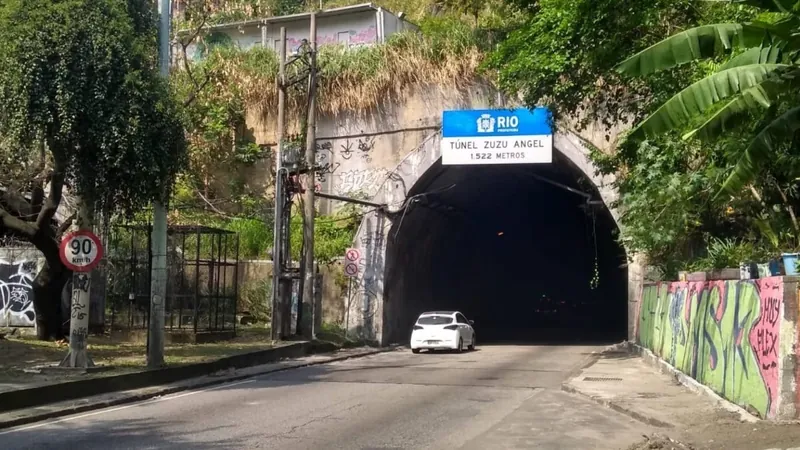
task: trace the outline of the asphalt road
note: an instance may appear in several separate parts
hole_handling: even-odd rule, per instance
[[[460,354],[414,354],[405,350],[262,376],[201,391],[192,391],[116,408],[107,409],[0,432],[0,449],[234,449],[329,450],[471,449],[478,450],[513,449],[620,449],[639,439],[648,427],[582,398],[560,391],[560,384],[571,371],[581,366],[597,347],[519,346],[482,346],[477,351]]]

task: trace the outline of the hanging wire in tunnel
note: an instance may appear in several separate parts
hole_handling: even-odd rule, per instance
[[[457,184],[451,184],[450,186],[434,191],[426,192],[418,194],[412,196],[407,199],[403,208],[403,213],[399,222],[398,227],[394,234],[394,238],[396,239],[402,227],[403,222],[406,215],[412,203],[417,202],[419,198],[432,194],[437,194],[445,192],[455,187]]]
[[[594,273],[592,278],[590,281],[590,289],[593,290],[597,289],[599,286],[599,262],[597,241],[596,218],[596,213],[594,209],[591,209],[592,221],[592,233],[594,245],[594,251],[595,255],[594,262]]]

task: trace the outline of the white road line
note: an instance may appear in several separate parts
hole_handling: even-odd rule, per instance
[[[5,431],[0,431],[0,436],[2,435],[25,431],[42,427],[58,423],[72,421],[97,415],[109,413],[136,407],[145,406],[151,403],[173,400],[188,396],[233,386],[249,383],[256,381],[255,379],[248,379],[242,381],[225,384],[201,390],[192,391],[185,393],[163,397],[158,397],[132,404],[108,409],[104,409],[93,412],[40,423],[19,428],[15,428]]]

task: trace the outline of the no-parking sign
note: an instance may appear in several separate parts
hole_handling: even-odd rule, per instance
[[[59,254],[62,262],[69,269],[76,272],[88,272],[94,269],[99,263],[103,256],[103,249],[102,244],[97,236],[89,230],[81,230],[69,234],[61,241]]]

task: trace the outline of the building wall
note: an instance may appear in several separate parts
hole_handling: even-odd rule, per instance
[[[378,40],[376,14],[372,11],[317,18],[317,42],[318,46],[334,44],[345,44],[354,46],[374,44]],[[295,21],[277,24],[269,24],[267,28],[268,46],[277,51],[278,49],[281,25],[286,27],[287,37],[287,51],[292,54],[301,44],[303,39],[309,39],[309,19]]]
[[[317,22],[317,45],[344,44],[353,47],[373,44],[380,41],[380,28],[378,24],[379,14],[375,11],[364,11],[324,17],[318,17]],[[304,39],[308,39],[310,23],[309,18],[301,18],[296,20],[267,24],[266,29],[266,47],[279,51],[280,28],[285,26],[287,35],[287,50],[289,54],[298,49]],[[223,28],[219,28],[214,31],[228,35],[236,45],[243,50],[261,46],[265,36],[261,24],[250,24],[246,26]],[[384,38],[394,33],[416,28],[391,13],[383,11]],[[187,54],[192,58],[198,58],[197,45],[190,45],[187,49]]]
[[[344,322],[345,314],[345,304],[347,296],[346,289],[342,289],[338,280],[341,269],[341,262],[336,261],[330,265],[322,265],[319,270],[323,278],[322,282],[321,305],[322,314],[319,318],[321,322],[340,325]],[[272,261],[266,260],[241,260],[239,264],[238,278],[240,297],[247,286],[257,285],[266,281],[271,281],[273,274]],[[238,309],[240,313],[244,312],[244,306],[240,304]],[[263,301],[270,301],[269,297],[265,297]]]
[[[684,373],[710,388],[723,397],[762,418],[777,419],[795,418],[797,400],[794,349],[797,342],[797,308],[796,303],[797,281],[789,277],[774,277],[755,280],[708,281],[696,282],[665,282],[645,285],[641,292],[635,332],[636,343],[648,349]]]

